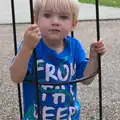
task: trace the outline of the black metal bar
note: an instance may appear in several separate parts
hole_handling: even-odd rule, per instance
[[[74,37],[74,31],[71,32],[71,37]]]
[[[60,85],[73,84],[87,80],[97,75],[98,73],[98,69],[97,71],[90,75],[91,76],[83,77],[80,79],[75,80],[71,81],[63,82],[55,83],[45,82],[41,82],[40,81],[39,86],[44,85],[51,85],[56,86]],[[33,80],[26,81],[28,80],[24,80],[24,82],[29,83],[35,85],[37,84],[34,82],[31,81]]]
[[[99,53],[98,55],[98,62],[99,74],[98,72],[99,80],[99,112],[100,120],[102,120],[102,81],[101,68],[101,57]],[[97,35],[97,39],[99,42],[100,38],[100,32],[99,19],[99,0],[96,0],[96,23]]]
[[[15,15],[14,2],[14,0],[11,0],[11,4],[12,16],[13,32],[14,42],[14,46],[15,56],[17,53],[17,46],[16,33],[16,28]],[[21,95],[20,84],[17,84],[18,94],[19,106],[20,116],[20,120],[22,120],[22,108]]]
[[[38,120],[40,120],[40,104],[39,91],[38,79],[37,66],[36,54],[36,50],[34,48],[34,71],[35,75],[36,87],[36,98],[38,113]],[[30,0],[30,10],[31,20],[31,24],[34,24],[34,20],[33,7],[33,0]]]

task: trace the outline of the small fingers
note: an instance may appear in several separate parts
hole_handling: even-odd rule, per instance
[[[90,50],[92,50],[99,54],[103,55],[106,51],[105,45],[103,40],[101,40],[93,42],[92,46],[91,47],[92,49]]]
[[[41,31],[40,30],[38,27],[34,29],[33,32],[37,33]]]
[[[98,41],[95,41],[93,44],[95,48],[99,48],[103,46],[105,46],[104,41],[102,40]]]
[[[99,47],[101,48],[96,48],[96,52],[100,54],[104,54],[106,51],[105,47]]]
[[[28,28],[28,30],[33,30],[39,27],[37,26],[39,25],[33,24],[31,24]]]
[[[41,35],[41,32],[40,31],[36,34]]]
[[[105,49],[104,45],[103,47],[96,48],[96,51],[100,52],[101,51],[105,50]]]

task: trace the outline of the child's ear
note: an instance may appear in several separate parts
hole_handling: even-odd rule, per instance
[[[73,24],[73,30],[75,28],[78,22],[78,20],[74,23]]]

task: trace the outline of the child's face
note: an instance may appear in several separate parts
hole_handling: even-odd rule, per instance
[[[67,36],[72,29],[73,25],[72,27],[73,23],[73,18],[71,13],[66,11],[59,11],[59,12],[52,9],[45,9],[44,11],[40,11],[37,24],[38,24],[39,27],[41,32],[46,39],[51,40],[63,40],[64,37]]]

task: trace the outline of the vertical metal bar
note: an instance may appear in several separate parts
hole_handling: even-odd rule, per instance
[[[36,99],[38,112],[38,120],[40,120],[40,102],[39,93],[38,80],[37,66],[36,54],[36,50],[34,48],[34,70],[35,74],[36,88]],[[33,0],[30,0],[30,8],[31,20],[31,24],[34,24],[34,20],[33,7]]]
[[[74,32],[72,31],[71,33],[71,37],[74,37]]]
[[[11,0],[11,4],[12,16],[13,32],[14,42],[14,46],[15,56],[17,53],[17,46],[16,33],[16,29],[15,16],[15,11],[14,4],[14,0]],[[19,106],[20,116],[20,120],[22,120],[22,109],[21,96],[20,84],[17,84],[18,94]]]
[[[99,74],[98,72],[99,80],[99,112],[100,120],[102,120],[102,81],[101,68],[101,57],[99,53],[98,55],[98,62]],[[97,39],[99,42],[100,38],[100,32],[99,19],[99,0],[96,0],[96,23],[97,35]]]

